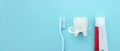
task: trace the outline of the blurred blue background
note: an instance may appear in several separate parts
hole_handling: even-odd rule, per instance
[[[94,27],[95,17],[100,16],[104,16],[106,17],[107,33],[109,51],[120,51],[120,29],[119,31],[120,25],[120,0],[0,0],[0,51],[61,51],[61,41],[58,30],[58,21],[60,17],[65,17],[67,22],[66,23],[66,29],[64,30],[65,44],[65,50],[68,51],[93,51],[94,49],[94,29],[88,30],[88,37],[86,38],[82,37],[82,35],[81,35],[78,37],[77,38],[73,36],[74,35],[67,32],[67,31],[70,25],[71,27],[72,23],[72,19],[76,16],[87,16],[89,20],[89,27]]]

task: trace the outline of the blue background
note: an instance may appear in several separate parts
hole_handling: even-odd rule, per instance
[[[71,27],[72,23],[72,19],[76,16],[87,16],[89,20],[89,27],[94,27],[95,17],[100,16],[104,16],[106,17],[107,33],[108,43],[109,51],[120,51],[120,30],[119,31],[120,25],[120,1],[118,0],[0,0],[0,51],[61,51],[61,41],[58,30],[58,21],[60,17],[65,17],[67,22],[66,23],[66,29],[64,30],[65,44],[65,50],[68,51],[93,51],[94,49],[94,28],[93,28],[90,30],[88,30],[88,37],[86,38],[82,37],[82,35],[81,35],[78,37],[74,37],[73,34],[68,33],[67,31],[70,25]]]

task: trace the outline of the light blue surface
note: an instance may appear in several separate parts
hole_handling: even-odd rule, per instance
[[[64,31],[65,43],[65,47],[66,51],[93,51],[94,49],[94,29],[89,30],[88,33],[88,37],[86,38],[82,38],[84,37],[80,36],[77,38],[67,32],[68,28],[68,27],[72,25],[72,19],[76,16],[87,16],[89,19],[89,27],[94,27],[94,21],[96,16],[105,16],[106,18],[107,31],[108,39],[109,51],[120,51],[120,22],[120,1],[118,0],[0,0],[0,51],[61,51],[61,41],[58,30],[58,21],[59,17],[65,17],[67,20],[66,30]]]

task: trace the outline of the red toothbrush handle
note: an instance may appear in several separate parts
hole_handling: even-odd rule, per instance
[[[95,29],[95,36],[94,47],[94,51],[99,51],[99,27],[96,26]]]

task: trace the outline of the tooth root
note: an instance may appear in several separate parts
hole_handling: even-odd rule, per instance
[[[73,34],[75,35],[74,36],[78,37],[76,36],[78,36],[78,32],[77,32]]]
[[[84,37],[87,37],[87,31],[83,31],[85,32],[82,32]]]

